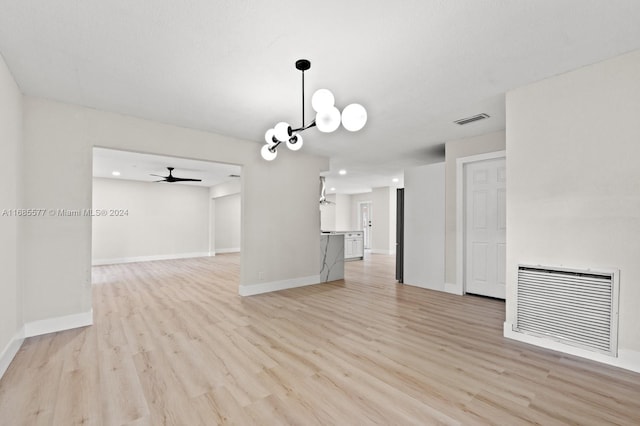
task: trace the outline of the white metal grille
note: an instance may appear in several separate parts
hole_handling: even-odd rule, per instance
[[[518,273],[516,331],[535,335],[539,335],[568,344],[617,356],[618,290],[617,271],[605,272],[583,271],[571,269],[520,265]]]
[[[485,113],[481,113],[476,115],[460,119],[454,121],[454,123],[461,125],[463,125],[471,123],[476,121],[485,119],[491,117],[487,114]]]

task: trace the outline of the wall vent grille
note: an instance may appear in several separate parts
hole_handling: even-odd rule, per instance
[[[485,119],[490,117],[489,115],[485,113],[481,113],[476,115],[456,120],[453,122],[459,125],[463,125],[471,123],[477,121]]]
[[[618,296],[618,271],[605,272],[536,266],[519,265],[518,277],[515,331],[547,338],[581,348],[617,356]]]

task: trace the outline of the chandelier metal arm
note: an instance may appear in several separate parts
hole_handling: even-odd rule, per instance
[[[274,144],[268,148],[271,153],[276,152],[277,148],[282,142],[274,138]]]
[[[316,124],[315,120],[310,123],[311,124],[305,125],[304,126],[304,121],[302,127],[290,130],[292,131],[290,132],[298,132],[303,131],[316,126]]]

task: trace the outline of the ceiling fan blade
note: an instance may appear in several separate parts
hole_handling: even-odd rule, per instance
[[[162,180],[155,182],[166,182],[170,183],[177,182],[184,182],[188,181],[199,182],[203,181],[200,179],[182,178],[173,176],[172,172],[174,169],[174,167],[168,167],[166,168],[170,171],[168,176],[164,176],[155,174],[150,174],[150,176],[153,176],[162,178]]]

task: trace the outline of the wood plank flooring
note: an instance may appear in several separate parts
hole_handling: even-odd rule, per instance
[[[503,339],[504,302],[471,296],[461,297],[397,284],[393,278],[394,258],[377,254],[346,265],[346,280],[245,298],[238,297],[239,256],[223,255],[217,257],[94,267],[94,326],[27,339],[0,383],[0,425],[150,425],[281,424],[314,425],[388,424],[507,425],[533,424],[640,425],[640,374],[638,374]]]

